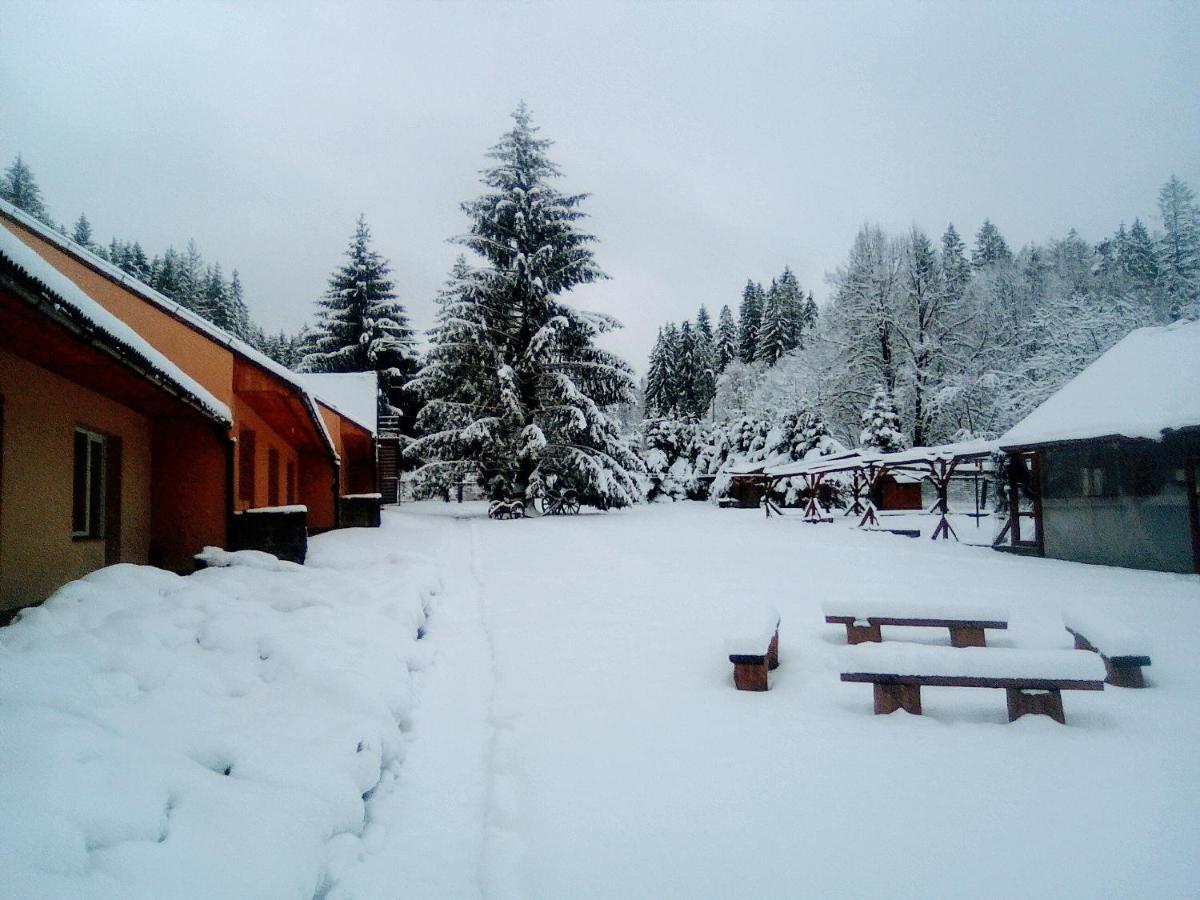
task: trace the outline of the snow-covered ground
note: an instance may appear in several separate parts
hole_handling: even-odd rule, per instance
[[[146,597],[107,595],[101,572],[0,636],[0,895],[442,897],[982,896],[1183,897],[1200,891],[1200,656],[1200,578],[1014,557],[975,547],[873,534],[691,503],[657,505],[610,513],[510,522],[487,521],[481,504],[430,503],[388,512],[383,529],[317,537],[306,571],[266,572],[239,566],[185,578],[125,572],[121,583],[145,582]],[[1064,693],[1066,727],[1040,716],[1008,724],[1003,691],[924,688],[924,716],[873,716],[870,686],[838,681],[846,649],[843,628],[824,624],[821,603],[859,598],[1008,608],[1011,629],[988,634],[994,646],[1045,650],[1071,647],[1059,610],[1081,605],[1125,619],[1154,640],[1148,689]],[[782,613],[780,666],[765,695],[735,692],[724,646],[742,611],[770,604]],[[884,630],[886,637],[946,645],[946,631]],[[413,637],[427,607],[424,641]]]

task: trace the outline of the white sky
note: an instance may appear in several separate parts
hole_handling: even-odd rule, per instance
[[[588,227],[601,239],[596,258],[613,280],[577,292],[577,303],[616,314],[628,327],[606,342],[641,368],[660,322],[692,316],[700,303],[734,308],[747,275],[766,282],[788,263],[820,300],[827,294],[825,275],[843,260],[859,224],[868,219],[900,231],[915,222],[936,237],[951,220],[968,241],[989,216],[1014,246],[1063,234],[1072,225],[1093,241],[1138,215],[1154,221],[1157,189],[1174,172],[1200,191],[1200,3],[1186,3],[494,4],[73,3],[0,1],[0,163],[21,153],[32,166],[53,216],[70,222],[86,210],[99,239],[139,239],[150,253],[194,237],[206,258],[240,270],[255,317],[270,329],[295,329],[309,316],[362,211],[395,271],[399,293],[420,329],[431,323],[433,295],[459,250],[446,240],[467,227],[457,205],[478,193],[477,173],[519,98],[527,100],[563,171],[562,190],[591,192]]]

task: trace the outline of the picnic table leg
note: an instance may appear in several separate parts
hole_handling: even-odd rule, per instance
[[[1116,666],[1106,657],[1101,656],[1107,672],[1106,682],[1111,685],[1132,688],[1144,688],[1145,685],[1141,666],[1131,665]]]
[[[1060,689],[1030,691],[1017,688],[1007,688],[1007,697],[1009,720],[1011,722],[1026,714],[1041,714],[1049,716],[1061,724],[1065,724],[1065,720]]]
[[[876,623],[861,624],[855,623],[846,623],[847,643],[852,645],[867,642],[882,642],[881,626]]]
[[[768,691],[768,667],[766,655],[758,663],[734,663],[734,680],[736,689],[740,691]]]
[[[767,653],[768,668],[771,670],[777,669],[779,665],[778,652],[778,646],[779,638],[778,629],[776,629],[769,646]]]
[[[985,632],[983,628],[967,626],[948,626],[952,645],[959,648],[972,647],[986,647],[986,642]]]
[[[874,714],[889,714],[898,709],[903,709],[914,715],[921,715],[920,685],[892,684],[874,683]]]

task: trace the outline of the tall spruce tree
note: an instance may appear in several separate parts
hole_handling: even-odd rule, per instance
[[[717,330],[714,342],[714,355],[718,374],[724,371],[731,361],[739,357],[737,328],[734,322],[731,310],[728,305],[723,305],[719,314]]]
[[[781,292],[777,281],[773,280],[763,303],[760,325],[756,343],[754,360],[772,367],[788,350],[789,317],[785,299]]]
[[[977,234],[976,245],[971,254],[971,265],[977,269],[981,269],[999,263],[1012,262],[1012,253],[997,227],[986,218]]]
[[[966,249],[952,222],[947,227],[941,239],[941,266],[943,278],[943,288],[949,303],[957,303],[963,298],[971,278],[971,268],[966,256]]]
[[[758,336],[760,328],[765,297],[761,286],[749,279],[743,291],[739,315],[739,353],[743,362],[752,363],[756,357]]]
[[[1170,318],[1175,319],[1187,313],[1200,314],[1197,302],[1200,297],[1200,212],[1197,208],[1194,193],[1185,182],[1173,175],[1159,192],[1158,203],[1164,230],[1159,242],[1158,267],[1159,282],[1167,304]]]
[[[668,405],[667,390],[670,379],[668,368],[662,328],[660,328],[655,344],[650,354],[644,392],[644,404],[647,417],[654,417],[664,415]]]
[[[427,401],[416,419],[420,435],[409,447],[409,454],[424,461],[418,476],[436,485],[470,471],[479,474],[495,497],[528,497],[544,490],[576,489],[585,501],[603,507],[631,505],[640,495],[635,473],[642,467],[605,408],[631,400],[635,383],[628,363],[594,345],[595,337],[620,326],[608,315],[579,311],[562,300],[574,287],[606,277],[595,263],[591,248],[594,238],[576,228],[585,194],[561,194],[550,181],[561,173],[546,154],[551,142],[539,137],[523,102],[513,114],[514,125],[488,153],[494,164],[483,172],[484,195],[462,206],[471,220],[470,233],[458,240],[485,261],[482,268],[454,279],[446,314],[431,337],[431,350],[411,386]]]
[[[42,199],[40,190],[33,172],[19,154],[6,170],[0,182],[0,197],[20,209],[47,225],[54,226]]]
[[[710,316],[705,306],[702,304],[697,312],[696,323],[696,330],[699,336],[705,341],[711,344],[714,336]]]
[[[93,233],[90,222],[82,211],[73,228],[71,237],[74,242],[87,249],[93,249]]]
[[[371,246],[371,233],[364,216],[360,216],[345,254],[347,260],[331,274],[327,291],[319,301],[317,319],[301,366],[307,372],[357,372],[374,371],[380,374],[382,407],[394,404],[403,380],[413,369],[413,333],[403,306],[397,301],[388,261]]]

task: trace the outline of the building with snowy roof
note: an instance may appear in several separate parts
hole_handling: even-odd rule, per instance
[[[226,437],[226,462],[219,479],[225,481],[224,498],[216,505],[198,500],[175,514],[204,520],[202,541],[190,549],[194,553],[205,544],[231,546],[242,532],[235,528],[241,513],[251,509],[303,506],[309,531],[326,530],[340,525],[340,496],[375,491],[374,429],[340,408],[338,401],[320,401],[294,372],[11,205],[0,200],[0,231],[28,248],[90,302],[121,323],[220,404],[230,419]],[[177,477],[203,495],[218,475],[181,467]],[[188,568],[191,560],[169,554],[161,563],[170,569]]]
[[[1000,446],[1008,455],[1009,521],[997,544],[998,548],[1082,562],[1186,573],[1200,572],[1200,504],[1197,493],[1200,458],[1200,322],[1183,322],[1134,330],[1000,438]]]
[[[0,227],[0,625],[17,609],[39,602],[58,586],[101,566],[122,562],[190,565],[190,555],[214,538],[223,537],[227,480],[228,430],[233,420],[228,406],[90,297],[9,231]]]

